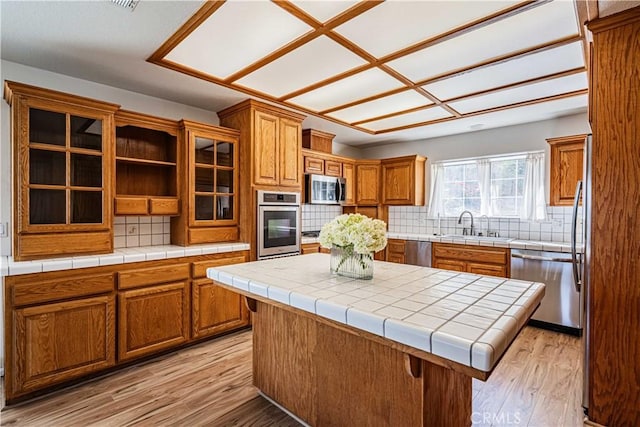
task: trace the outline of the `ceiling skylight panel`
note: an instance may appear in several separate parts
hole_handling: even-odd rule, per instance
[[[433,104],[430,100],[413,90],[408,90],[397,94],[381,98],[330,113],[328,115],[349,123],[356,122],[418,107]]]
[[[367,122],[358,126],[375,131],[411,125],[416,123],[427,122],[452,116],[449,112],[439,107],[432,107],[427,109],[415,112],[392,117],[372,122]]]
[[[342,0],[332,1],[304,0],[293,0],[292,3],[320,22],[325,22],[338,15],[355,5],[358,1],[346,1]]]
[[[308,86],[353,68],[363,65],[366,61],[327,37],[321,36],[237,81],[237,84],[250,88],[278,97]]]
[[[587,81],[586,72],[574,75],[568,76],[538,83],[480,96],[448,104],[453,108],[461,113],[468,113],[511,104],[575,91],[587,88]]]
[[[398,88],[403,86],[401,82],[377,68],[371,69],[320,88],[288,100],[290,102],[316,111],[320,111],[372,96],[381,93]]]
[[[458,76],[443,80],[424,86],[425,89],[441,100],[445,100],[480,91],[494,88],[535,78],[577,68],[584,67],[583,55],[581,42],[576,42],[571,44],[548,50],[466,73]]]
[[[387,63],[392,67],[413,81],[418,81],[464,67],[479,63],[493,58],[523,49],[578,34],[573,2],[569,1],[554,1],[479,29],[451,39],[415,53]]]
[[[381,57],[478,19],[486,15],[508,8],[518,1],[387,1],[381,4],[338,27],[336,31],[375,56]]]
[[[578,96],[540,103],[497,112],[481,114],[469,117],[435,124],[419,128],[418,138],[429,138],[475,131],[480,124],[482,130],[533,122],[574,114],[584,113],[587,108],[587,94]],[[492,133],[485,136],[478,135],[478,142],[487,141],[492,141]],[[450,148],[454,154],[459,148],[452,144]],[[477,147],[484,146],[480,142]],[[468,156],[477,155],[472,152]],[[402,135],[408,132],[404,131]]]
[[[173,49],[165,58],[169,60],[219,78],[225,78],[255,62],[311,30],[312,28],[273,3],[260,1],[229,1],[223,5]]]

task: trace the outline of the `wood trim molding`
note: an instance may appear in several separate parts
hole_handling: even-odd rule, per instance
[[[115,114],[115,123],[116,127],[131,125],[156,130],[164,131],[176,137],[179,129],[179,122],[176,120],[167,119],[154,116],[148,114],[135,112],[126,110],[118,110]]]
[[[161,60],[182,41],[187,37],[227,1],[225,0],[209,0],[204,3],[202,7],[170,37],[147,59],[148,62],[155,63]]]
[[[183,119],[178,122],[180,127],[180,128],[205,132],[209,132],[214,131],[230,138],[237,140],[241,133],[237,130],[225,127],[216,126],[198,122]]]
[[[5,81],[4,88],[4,97],[10,106],[15,94],[42,99],[48,101],[54,101],[66,104],[80,105],[84,108],[94,109],[102,112],[115,113],[120,107],[120,105],[80,96],[34,86],[22,83],[11,81]]]
[[[622,11],[606,17],[598,18],[587,23],[587,27],[592,33],[597,33],[624,25],[630,24],[639,20],[640,20],[640,6],[636,6],[636,7]]]
[[[220,111],[217,114],[221,119],[229,115],[237,113],[239,111],[252,108],[262,110],[281,117],[285,117],[294,120],[301,121],[305,119],[304,115],[291,111],[282,109],[273,105],[252,99],[248,99],[235,105]]]
[[[525,12],[548,3],[550,0],[526,0],[440,34],[379,58],[372,55],[338,33],[334,29],[380,4],[380,0],[360,2],[324,23],[319,21],[294,4],[287,1],[275,1],[276,5],[311,27],[310,31],[224,79],[213,76],[167,59],[167,54],[224,4],[224,0],[207,1],[187,22],[147,59],[149,62],[259,98],[286,108],[290,108],[372,135],[384,134],[480,114],[514,108],[522,105],[516,104],[464,114],[449,105],[452,100],[441,100],[422,86],[428,84],[561,46],[584,39],[584,32],[492,58],[416,82],[384,64],[389,62]],[[234,83],[243,77],[280,58],[321,35],[325,35],[366,61],[368,63],[278,97]],[[432,104],[377,117],[372,117],[349,123],[326,114],[402,92],[412,89],[453,116],[445,118],[375,131],[359,125],[428,108]],[[377,68],[402,83],[402,87],[320,111],[313,110],[287,101],[291,99],[373,68]],[[456,101],[512,88],[578,72],[570,69],[562,74],[546,76],[456,97]],[[238,104],[218,112],[221,118],[242,106]],[[276,107],[258,101],[248,100],[263,105],[267,111]],[[287,112],[293,117],[304,117],[294,112]],[[532,99],[532,103],[543,102]],[[591,2],[595,0],[574,0]]]

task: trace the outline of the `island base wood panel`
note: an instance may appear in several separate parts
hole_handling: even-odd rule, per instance
[[[327,426],[354,425],[399,426],[466,426],[471,425],[471,377],[453,370],[430,363],[383,344],[277,306],[257,301],[253,319],[254,339],[253,368],[254,384],[266,395],[311,425]],[[412,359],[412,369],[407,368],[407,361]]]

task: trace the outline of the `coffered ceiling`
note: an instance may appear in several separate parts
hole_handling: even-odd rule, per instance
[[[587,82],[582,28],[575,2],[566,0],[544,1],[314,1],[293,0],[289,1],[212,1],[206,3],[151,55],[150,62],[209,82],[308,113],[371,135],[390,134],[457,121],[465,127],[474,116],[480,123],[508,110],[512,117],[529,111],[552,115],[586,108]]]

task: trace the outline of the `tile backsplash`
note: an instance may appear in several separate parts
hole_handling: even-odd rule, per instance
[[[572,207],[557,207],[547,206],[548,221],[524,221],[514,218],[498,218],[474,217],[474,225],[477,232],[481,232],[486,236],[487,226],[490,231],[497,231],[500,237],[506,237],[527,240],[535,240],[557,242],[570,242],[571,238],[572,214]],[[397,207],[389,207],[389,231],[397,233],[432,234],[436,233],[461,235],[463,227],[469,227],[470,221],[467,215],[463,218],[463,223],[458,225],[458,218],[444,217],[440,219],[440,230],[438,226],[438,219],[428,218],[428,206],[399,206]],[[581,233],[578,233],[578,241],[581,242]],[[581,217],[578,224],[582,224]]]
[[[170,244],[170,216],[116,216],[114,220],[114,248],[137,247],[159,245],[166,245]]]
[[[320,205],[302,204],[302,232],[320,230],[324,224],[330,221],[342,213],[342,207],[338,205]]]

